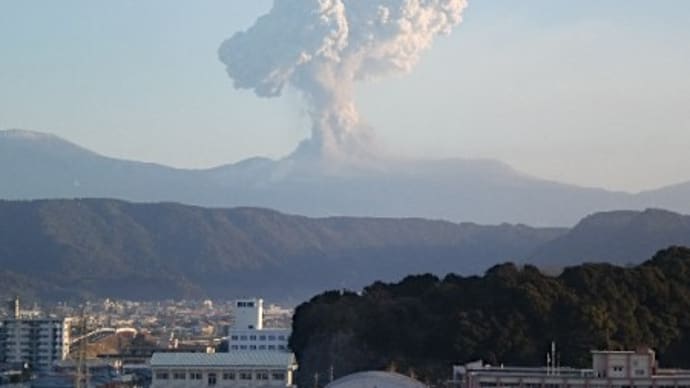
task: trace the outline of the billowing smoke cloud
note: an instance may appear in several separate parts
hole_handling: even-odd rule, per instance
[[[239,32],[222,44],[219,50],[219,58],[226,66],[236,88],[251,89],[260,97],[277,97],[288,84],[303,92],[310,105],[310,115],[313,122],[312,138],[301,148],[323,155],[356,155],[367,152],[373,137],[367,126],[362,123],[354,103],[354,83],[399,73],[409,72],[419,60],[420,54],[429,47],[436,36],[449,33],[452,27],[460,22],[462,12],[467,4],[466,0],[275,0],[272,9],[245,32]]]

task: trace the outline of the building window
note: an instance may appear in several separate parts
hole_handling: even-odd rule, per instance
[[[240,348],[242,350],[246,350],[247,348],[247,346],[245,345],[241,345]]]
[[[157,372],[155,375],[156,380],[168,380],[169,376],[170,375],[166,372]]]
[[[249,348],[251,350],[256,350],[257,348],[257,346],[255,345],[250,345]]]
[[[189,373],[189,378],[192,380],[201,380],[202,378],[202,373],[199,371],[194,371]]]
[[[287,349],[286,348],[286,346],[284,345],[280,345],[279,344],[278,349],[283,350]]]
[[[265,341],[266,339],[266,335],[260,335],[259,338],[260,341]]]
[[[224,372],[223,375],[223,380],[235,380],[235,373],[233,372]]]
[[[241,337],[240,335],[240,340],[246,341],[247,340],[247,336],[246,335],[242,335]]]
[[[252,380],[252,374],[249,372],[240,372],[239,375],[239,379],[242,380]]]
[[[216,385],[217,381],[217,377],[215,373],[209,373],[207,377],[207,382],[209,386],[211,386]]]
[[[239,346],[237,345],[233,345],[232,344],[231,349],[235,350],[239,349]]]
[[[285,373],[283,372],[274,371],[273,373],[272,371],[272,379],[275,380],[281,381],[285,380]]]
[[[256,375],[256,379],[259,380],[268,380],[268,376],[269,376],[267,372],[257,372]]]
[[[266,345],[259,345],[259,350],[264,350],[266,349]]]
[[[636,369],[635,371],[635,375],[638,376],[644,376],[645,374],[645,370],[643,369]]]
[[[279,338],[277,339],[281,340],[285,340],[287,338],[283,335],[281,335],[277,337]]]
[[[231,338],[233,341],[237,341],[238,340],[238,336],[236,335],[232,335]]]
[[[268,340],[271,341],[275,341],[276,337],[274,335],[270,335],[269,337],[268,335]]]
[[[256,335],[251,335],[250,337],[249,335],[249,340],[254,341],[256,341],[257,338]]]
[[[274,350],[276,349],[275,345],[268,345],[268,349],[270,350]]]
[[[186,378],[186,372],[180,371],[173,371],[172,376],[174,381],[175,380],[185,380]]]

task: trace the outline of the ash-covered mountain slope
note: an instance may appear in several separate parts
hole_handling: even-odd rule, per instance
[[[265,207],[314,217],[337,215],[391,217],[417,217],[496,224],[503,222],[550,226],[573,226],[582,215],[599,211],[621,209],[642,209],[663,203],[670,210],[690,213],[690,186],[678,186],[637,195],[556,183],[526,176],[497,161],[456,159],[432,160],[381,159],[359,164],[332,164],[321,159],[292,156],[277,161],[263,158],[253,158],[238,163],[205,170],[184,170],[153,164],[108,158],[84,149],[54,136],[33,132],[14,130],[0,132],[0,199],[84,198],[114,198],[131,201],[150,202],[169,201],[201,206],[230,207],[242,206]]]

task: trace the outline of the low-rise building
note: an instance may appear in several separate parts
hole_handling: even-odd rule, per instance
[[[297,367],[294,355],[288,352],[264,351],[234,351],[227,353],[155,353],[151,359],[152,379],[152,388],[189,388],[214,386],[219,387],[293,387],[293,374]]]
[[[592,351],[592,369],[581,369],[554,365],[542,367],[493,366],[485,365],[480,361],[453,367],[453,375],[452,386],[464,388],[493,388],[497,387],[510,388],[571,388],[575,387],[592,388],[660,388],[664,387],[683,388],[690,388],[690,370],[668,369],[659,369],[654,351],[648,348],[641,348],[635,351]]]

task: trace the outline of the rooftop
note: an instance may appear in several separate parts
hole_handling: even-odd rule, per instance
[[[288,352],[266,351],[233,351],[225,353],[154,353],[150,363],[152,367],[198,366],[216,366],[220,367],[235,366],[264,366],[285,368],[295,363],[294,354]]]

